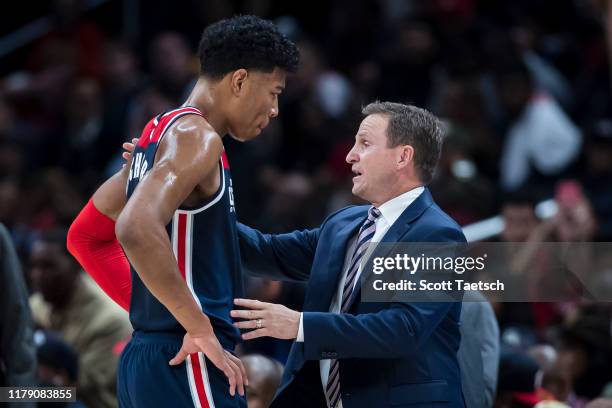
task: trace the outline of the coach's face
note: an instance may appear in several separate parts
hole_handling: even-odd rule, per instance
[[[241,141],[251,140],[260,134],[273,118],[277,117],[279,112],[278,103],[278,98],[285,86],[286,72],[276,67],[272,72],[268,73],[254,70],[239,70],[234,73],[234,105],[228,115],[230,119],[230,132],[233,137]]]
[[[366,117],[361,123],[355,138],[355,143],[345,159],[351,165],[354,175],[352,193],[357,196],[377,206],[383,203],[393,196],[394,187],[397,183],[397,173],[398,169],[397,162],[398,148],[388,146],[387,130],[388,116],[380,114],[374,114]]]

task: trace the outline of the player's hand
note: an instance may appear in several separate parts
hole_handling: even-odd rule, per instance
[[[138,141],[138,138],[133,138],[131,142],[124,142],[122,145],[123,150],[124,148],[124,152],[122,154],[122,158],[128,163],[131,157],[136,145]]]
[[[229,381],[229,389],[230,395],[234,396],[237,388],[240,395],[245,395],[244,386],[248,384],[245,368],[241,360],[222,348],[217,338],[213,335],[209,335],[193,336],[187,333],[184,337],[183,344],[176,356],[170,360],[169,365],[177,365],[181,363],[193,353],[201,352],[219,369],[225,374]]]
[[[299,327],[300,313],[279,304],[269,303],[248,299],[234,299],[234,304],[238,306],[246,308],[251,310],[232,310],[230,315],[234,318],[247,319],[242,321],[234,323],[234,326],[243,329],[255,329],[242,335],[243,340],[248,340],[260,337],[267,336],[280,339],[296,339]]]

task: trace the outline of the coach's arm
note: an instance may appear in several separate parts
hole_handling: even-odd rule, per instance
[[[309,279],[310,274],[321,232],[329,221],[346,208],[343,208],[329,215],[319,227],[312,229],[280,234],[266,234],[238,222],[238,233],[242,264],[248,273],[257,276],[270,279],[298,281],[305,281]]]
[[[300,313],[281,305],[246,299],[235,299],[235,305],[249,310],[232,310],[232,317],[243,320],[235,322],[235,326],[242,329],[255,329],[243,334],[243,339],[247,340],[265,336],[286,339],[297,339],[303,332],[304,357],[311,360],[328,359],[331,352],[337,359],[354,358],[390,358],[405,357],[418,352],[421,346],[453,308],[460,308],[460,304],[449,302],[397,302],[381,306],[386,308],[374,313],[360,314],[321,312],[303,312],[301,322],[304,330],[300,330]],[[460,229],[445,228],[424,235],[422,239],[426,242],[466,242]],[[264,323],[258,329],[257,320]]]
[[[329,358],[329,353],[334,353],[336,359],[357,358],[393,358],[406,357],[417,352],[444,318],[454,304],[450,302],[432,303],[392,303],[389,308],[376,313],[354,315],[346,313],[308,312],[303,312],[304,338],[304,357],[309,360],[317,360]]]
[[[265,234],[238,222],[238,232],[242,265],[249,274],[270,279],[304,281],[309,278],[319,235],[319,228],[282,234]]]

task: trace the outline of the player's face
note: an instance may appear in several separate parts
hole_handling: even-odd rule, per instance
[[[386,201],[396,177],[396,149],[388,147],[388,141],[386,133],[388,119],[385,115],[374,114],[366,117],[361,123],[355,138],[355,144],[346,157],[346,161],[351,165],[354,175],[352,193],[357,196],[372,203],[378,204]]]
[[[230,132],[234,138],[243,141],[252,139],[259,135],[265,127],[269,124],[270,120],[278,116],[279,111],[278,104],[278,98],[285,86],[286,72],[276,67],[272,72],[268,73],[256,71],[249,71],[247,76],[242,86],[239,97],[236,100],[236,105],[232,115],[230,127]]]

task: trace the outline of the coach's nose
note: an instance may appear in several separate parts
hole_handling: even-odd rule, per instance
[[[355,147],[354,145],[348,153],[345,159],[347,163],[351,164],[356,162],[359,161],[359,157],[356,153],[355,151]]]

